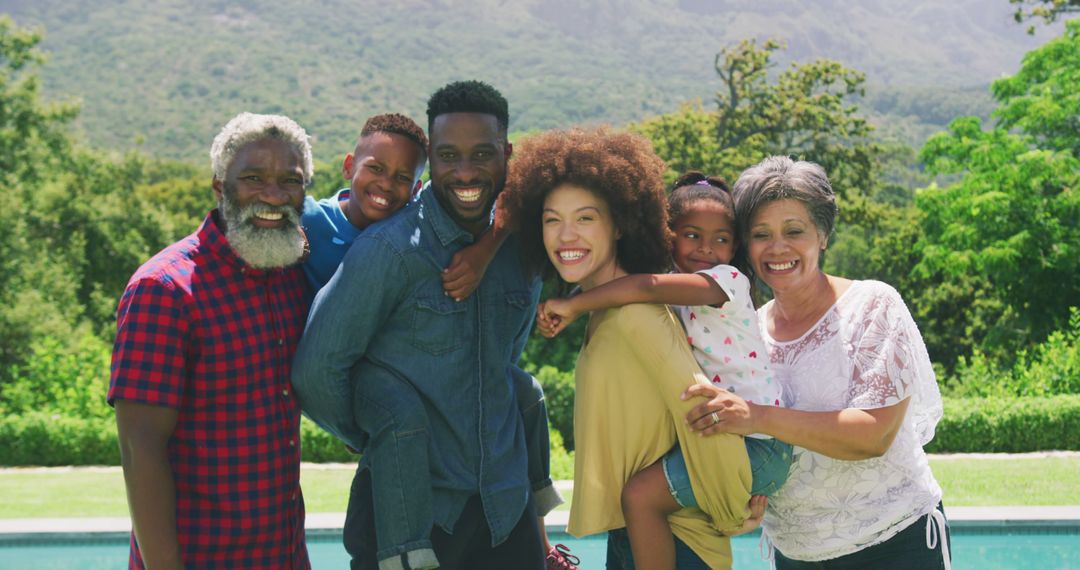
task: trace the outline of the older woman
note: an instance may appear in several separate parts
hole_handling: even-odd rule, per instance
[[[690,384],[709,384],[694,360],[679,321],[666,306],[638,304],[591,313],[575,372],[576,390],[574,421],[576,447],[574,495],[568,530],[578,536],[625,527],[619,495],[632,475],[656,462],[678,441],[701,509],[683,509],[670,518],[676,541],[677,567],[731,567],[730,543],[722,532],[737,529],[746,517],[751,477],[745,447],[740,437],[700,438],[690,433],[683,420],[692,405],[679,397]],[[656,273],[669,265],[669,240],[661,174],[664,167],[646,140],[634,135],[598,130],[551,131],[523,141],[516,152],[508,181],[508,206],[526,254],[541,273],[588,290],[629,273]],[[625,535],[615,532],[609,542],[609,568],[617,568],[627,554]]]
[[[773,374],[783,385],[786,408],[758,406],[711,386],[692,387],[686,394],[710,397],[687,415],[694,429],[707,433],[764,433],[795,445],[795,458],[787,484],[770,499],[763,527],[776,549],[776,568],[949,568],[948,529],[941,507],[942,492],[932,474],[922,447],[931,440],[942,413],[941,399],[923,340],[902,299],[891,286],[875,281],[853,281],[824,273],[820,266],[837,211],[834,195],[824,170],[819,165],[773,156],[743,172],[734,187],[737,217],[753,274],[772,290],[774,298],[759,309],[762,334],[769,348]]]

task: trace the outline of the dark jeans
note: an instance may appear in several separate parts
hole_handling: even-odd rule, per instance
[[[844,556],[823,561],[807,562],[788,559],[779,550],[775,551],[775,569],[780,570],[860,570],[864,569],[887,570],[908,570],[912,569],[927,570],[941,569],[945,568],[940,536],[936,548],[932,550],[927,547],[926,536],[927,519],[931,515],[926,515],[896,535],[884,542]],[[951,554],[951,536],[947,523],[945,533]],[[943,513],[942,504],[936,508]]]
[[[608,531],[606,562],[606,570],[635,570],[628,534],[625,528]],[[676,554],[676,570],[709,570],[709,566],[683,542],[678,537],[674,537]]]
[[[462,513],[454,526],[454,534],[448,534],[436,525],[429,535],[441,569],[448,570],[464,569],[499,570],[510,568],[525,570],[544,570],[545,561],[536,512],[531,498],[519,521],[506,540],[492,547],[492,538],[479,495],[475,495],[467,501]],[[343,535],[343,541],[346,549],[352,557],[351,570],[377,570],[376,545],[376,532],[372,502],[371,474],[366,468],[357,471],[353,481]]]
[[[429,463],[430,425],[423,402],[412,385],[395,377],[355,378],[353,418],[369,439],[363,449],[371,472],[378,545],[377,556],[381,561],[402,556],[421,556],[420,560],[429,560],[431,555],[428,533],[433,521]],[[534,377],[514,367],[511,371],[516,399],[525,427],[528,474],[535,500],[534,506],[545,513],[561,503],[550,477],[550,447],[546,406],[542,387]]]

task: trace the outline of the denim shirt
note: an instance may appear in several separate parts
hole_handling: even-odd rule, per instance
[[[505,539],[523,514],[529,493],[523,424],[516,401],[511,377],[530,330],[540,291],[539,281],[525,269],[515,235],[503,243],[473,295],[457,303],[443,292],[441,274],[455,252],[475,240],[448,216],[429,187],[425,188],[416,202],[389,219],[368,228],[352,245],[338,270],[316,297],[293,366],[293,380],[305,408],[345,396],[340,387],[382,376],[377,380],[410,382],[424,403],[430,423],[430,459],[434,522],[450,533],[468,497],[480,494],[495,545]],[[324,426],[335,434],[346,433],[356,426]]]

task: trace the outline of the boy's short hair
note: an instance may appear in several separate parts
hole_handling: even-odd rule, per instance
[[[412,119],[404,115],[396,113],[386,113],[370,117],[365,123],[360,134],[361,139],[371,134],[380,132],[400,135],[416,143],[421,148],[421,156],[426,159],[428,140],[422,128]]]
[[[423,170],[423,166],[428,162],[428,135],[423,135],[423,129],[414,121],[400,113],[381,113],[365,121],[364,126],[360,131],[360,139],[356,139],[356,147],[360,149],[360,142],[368,135],[376,133],[389,133],[395,135],[400,135],[416,143],[420,150],[420,158],[417,165],[418,177]]]
[[[501,93],[489,84],[476,80],[452,82],[437,91],[429,98],[427,110],[429,132],[431,131],[435,118],[441,114],[467,112],[488,114],[496,117],[499,127],[505,132],[508,128],[509,118],[508,103]]]

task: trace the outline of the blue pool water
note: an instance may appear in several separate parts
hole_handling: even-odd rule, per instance
[[[1018,568],[1046,570],[1080,569],[1080,529],[1039,527],[1032,529],[958,529],[953,531],[953,568],[960,570],[1012,570]],[[65,570],[110,570],[126,567],[127,543],[113,540],[105,543],[85,541],[79,543],[72,541],[45,543],[0,543],[0,569]],[[308,543],[312,565],[315,570],[348,568],[348,557],[341,545],[339,536],[310,537]],[[583,570],[604,569],[606,539],[600,536],[583,539],[575,539],[563,534],[551,534],[552,541],[566,543],[581,560]],[[759,557],[757,534],[733,538],[735,569],[740,570],[766,570],[770,565]]]

